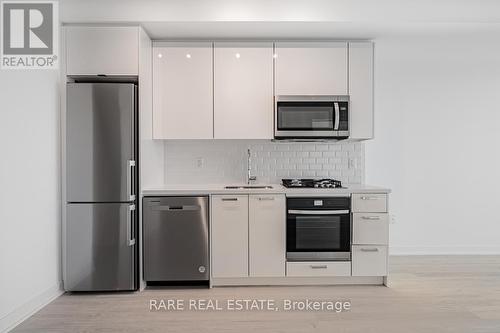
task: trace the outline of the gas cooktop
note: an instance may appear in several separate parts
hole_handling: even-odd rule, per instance
[[[341,181],[333,179],[282,179],[282,183],[285,187],[290,188],[342,188]]]

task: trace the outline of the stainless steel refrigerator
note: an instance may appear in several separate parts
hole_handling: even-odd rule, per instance
[[[137,86],[132,83],[67,83],[66,139],[66,209],[64,251],[64,289],[68,291],[91,291],[136,290],[138,283],[136,232],[137,226],[136,192],[138,187],[137,166]]]

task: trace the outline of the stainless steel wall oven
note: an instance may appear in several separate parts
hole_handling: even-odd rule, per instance
[[[314,198],[304,197],[302,198],[287,198],[287,216],[286,245],[287,249],[286,256],[288,261],[347,261],[351,260],[351,228],[350,197],[328,197]]]

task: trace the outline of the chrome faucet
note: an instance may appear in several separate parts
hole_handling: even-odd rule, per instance
[[[251,151],[249,147],[247,150],[247,184],[250,185],[252,181],[256,181],[257,177],[251,175]]]

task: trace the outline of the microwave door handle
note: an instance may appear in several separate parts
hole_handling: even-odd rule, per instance
[[[339,104],[338,103],[334,103],[335,117],[334,126],[334,130],[337,131],[338,131],[339,128],[340,114]]]

